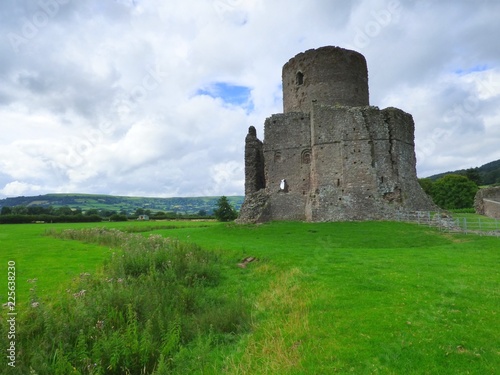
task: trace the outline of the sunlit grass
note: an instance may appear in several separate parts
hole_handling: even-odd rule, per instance
[[[282,353],[285,344],[289,356],[295,355],[292,366],[282,366],[278,373],[288,374],[347,373],[430,374],[492,374],[500,364],[498,349],[500,342],[497,334],[499,299],[499,254],[500,242],[497,238],[447,234],[427,227],[401,223],[374,222],[370,223],[275,223],[256,226],[222,226],[194,230],[182,229],[171,231],[181,239],[195,242],[212,249],[225,249],[241,256],[258,256],[265,265],[273,265],[274,273],[258,273],[259,267],[255,265],[251,284],[246,286],[248,294],[255,294],[254,312],[258,317],[254,335],[247,339],[245,348],[232,357],[232,368],[241,373],[252,373],[247,369],[258,368],[257,373],[274,373],[276,364],[270,357],[273,350],[266,332],[274,332],[271,327],[280,326],[273,352]],[[308,332],[299,339],[283,342],[280,337],[294,338],[301,330],[289,329],[280,309],[261,315],[258,301],[273,299],[279,300],[280,278],[292,270],[300,273],[300,287],[294,296],[307,303],[307,312],[302,318]]]
[[[395,374],[494,374],[500,363],[498,328],[500,300],[499,292],[500,238],[444,233],[436,229],[411,224],[383,222],[323,223],[294,223],[280,222],[258,225],[212,224],[180,223],[177,228],[151,227],[159,223],[102,223],[106,227],[117,227],[130,232],[140,232],[143,228],[181,242],[194,243],[209,251],[215,251],[226,259],[220,266],[221,282],[216,288],[207,293],[206,301],[237,297],[250,304],[251,330],[223,344],[212,335],[200,336],[198,344],[184,350],[178,360],[187,373],[294,374],[366,373]],[[41,268],[22,277],[31,278],[44,274],[46,285],[56,284],[44,290],[49,294],[82,272],[92,272],[110,258],[109,248],[76,241],[60,240],[44,237],[41,232],[49,226],[12,226],[0,234],[17,258],[19,266],[35,257],[35,264],[50,264],[53,271],[46,275]],[[238,268],[237,263],[247,255],[259,258],[244,268]],[[92,227],[96,224],[81,225],[71,224],[56,227]],[[0,257],[5,264],[11,255],[1,252]],[[45,254],[47,259],[36,258],[36,253]],[[204,359],[197,362],[189,362],[197,356]],[[472,214],[454,214],[473,218]],[[78,253],[72,265],[70,259]]]

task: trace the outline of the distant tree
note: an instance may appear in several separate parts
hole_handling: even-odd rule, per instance
[[[237,214],[236,210],[232,207],[227,198],[228,197],[222,196],[218,201],[216,206],[218,207],[214,210],[214,215],[218,221],[226,222],[235,220],[237,218]]]
[[[16,206],[12,207],[12,214],[19,215],[27,215],[28,213],[27,207],[25,206]]]
[[[472,181],[465,176],[461,175],[451,174],[443,177],[434,182],[431,195],[434,202],[440,207],[444,209],[456,209],[473,207],[474,197],[479,188],[476,183]]]
[[[114,210],[109,210],[103,209],[105,210],[101,210],[100,215],[101,217],[108,218],[114,215],[118,213]]]
[[[476,183],[478,186],[481,185],[482,181],[482,179],[478,168],[470,168],[465,171],[465,176],[470,180]]]
[[[118,214],[114,214],[110,216],[109,219],[111,221],[117,222],[118,221],[128,221],[127,216]]]
[[[44,208],[40,206],[28,206],[27,209],[27,214],[30,215],[39,215],[45,213],[44,210]]]
[[[73,215],[73,211],[70,207],[66,206],[61,206],[63,207],[59,207],[56,211],[56,214],[59,215]]]
[[[418,179],[418,181],[420,185],[426,194],[430,196],[432,195],[432,191],[433,183],[432,179],[428,178],[420,178],[422,179]]]
[[[484,174],[484,176],[482,180],[482,184],[489,185],[493,184],[498,183],[500,182],[500,170],[497,169],[497,170],[490,171]]]
[[[145,210],[142,208],[137,208],[135,212],[135,216],[145,215],[143,214],[145,214]]]
[[[207,211],[203,209],[202,209],[198,211],[198,216],[202,217],[207,216]]]
[[[165,212],[161,211],[158,211],[151,215],[153,216],[150,216],[154,219],[165,219],[166,217],[166,216]]]
[[[8,215],[12,214],[12,210],[11,207],[10,207],[5,206],[1,208],[1,210],[0,214],[3,215]]]
[[[85,213],[86,216],[99,215],[99,211],[96,209],[88,209],[90,210],[86,210]]]

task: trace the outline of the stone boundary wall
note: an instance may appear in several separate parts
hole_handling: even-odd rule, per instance
[[[500,202],[495,201],[487,199],[483,199],[483,203],[484,207],[485,215],[486,216],[499,219],[500,217]]]
[[[474,202],[474,206],[476,213],[487,216],[493,218],[500,219],[500,187],[494,187],[488,188],[480,189],[476,194]]]

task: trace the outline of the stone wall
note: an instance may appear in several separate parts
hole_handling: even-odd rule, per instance
[[[380,110],[376,107],[363,107],[327,106],[319,104],[312,104],[312,151],[311,192],[306,217],[312,221],[377,219],[394,217],[396,211],[403,210],[432,209],[433,205],[418,183],[416,176],[413,136],[414,126],[412,116],[395,108]]]
[[[245,196],[256,192],[265,187],[265,181],[264,168],[265,166],[263,150],[263,144],[257,137],[256,131],[255,127],[251,126],[245,140]]]
[[[500,187],[494,187],[488,188],[480,189],[476,194],[474,202],[474,206],[477,214],[484,215],[493,218],[500,219]]]
[[[273,219],[292,220],[305,220],[305,203],[310,187],[310,115],[305,113],[274,114],[273,116],[265,120],[265,132],[264,155],[266,162],[265,170],[266,182],[266,191],[271,197],[270,204]]]

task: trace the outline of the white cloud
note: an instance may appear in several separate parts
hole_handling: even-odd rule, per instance
[[[6,184],[4,188],[0,190],[0,193],[6,196],[16,196],[31,195],[42,190],[40,186],[17,181],[13,181],[7,184]]]
[[[490,38],[500,32],[496,16],[500,10],[500,3],[485,0],[475,2],[371,0],[344,1],[338,0],[287,1],[239,0],[177,0],[168,2],[157,0],[80,1],[44,0],[40,2],[7,0],[3,6],[0,24],[0,196],[56,192],[73,192],[160,196],[243,194],[243,146],[248,126],[255,125],[262,139],[264,118],[282,111],[280,80],[282,65],[299,52],[324,45],[337,45],[356,49],[366,56],[369,70],[371,103],[382,107],[395,106],[413,114],[416,124],[418,171],[423,176],[452,169],[475,166],[500,158],[497,149],[500,119],[499,52]],[[232,100],[227,96],[232,86],[244,87],[249,100]],[[225,88],[226,92],[217,94],[208,88]]]

